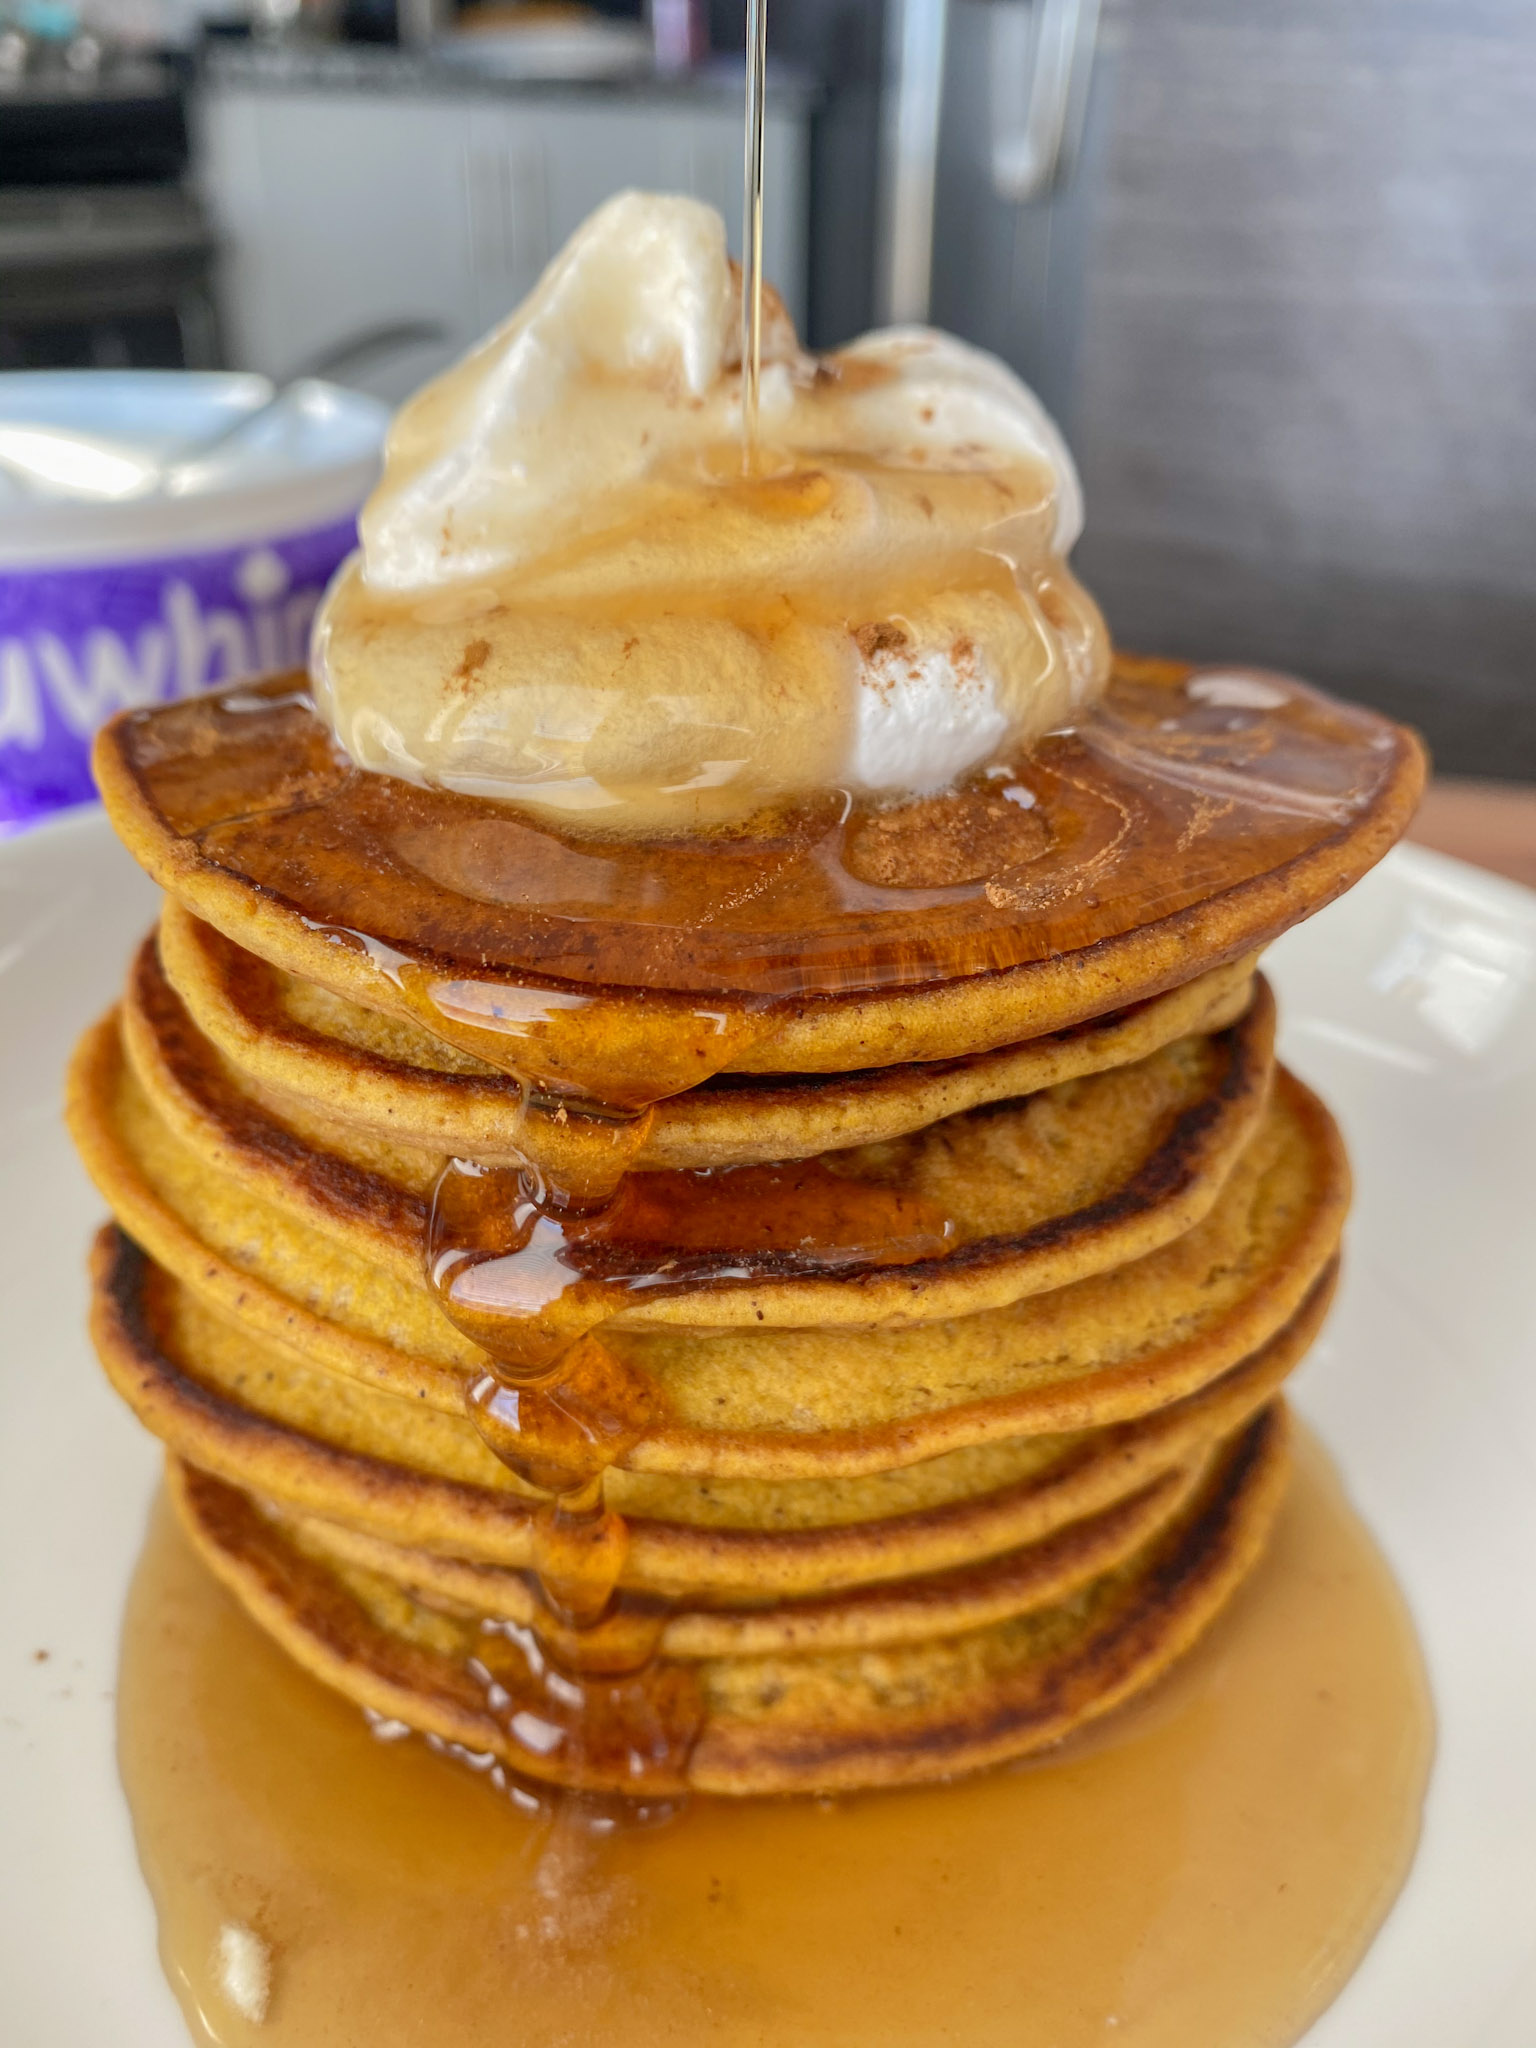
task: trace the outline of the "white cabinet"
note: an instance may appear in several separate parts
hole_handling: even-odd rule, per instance
[[[523,297],[550,256],[594,206],[625,185],[689,192],[722,208],[737,252],[742,190],[740,113],[729,96],[651,91],[622,94],[287,89],[213,81],[198,109],[203,186],[222,241],[221,303],[228,354],[235,365],[281,376],[313,355],[369,328],[407,320],[434,320],[446,331],[443,345],[392,359],[361,380],[385,397],[398,398],[496,322]],[[806,118],[793,106],[770,115],[766,203],[767,273],[803,322],[806,284]]]
[[[227,352],[233,365],[279,376],[354,333],[406,319],[437,321],[460,344],[475,333],[478,318],[470,217],[466,204],[466,117],[447,100],[412,101],[384,96],[215,92],[204,102],[201,124],[204,191],[220,237],[219,300]],[[420,354],[385,366],[392,373],[407,369],[407,385],[435,364]]]

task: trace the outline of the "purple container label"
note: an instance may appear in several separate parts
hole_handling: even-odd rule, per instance
[[[90,742],[99,725],[123,708],[191,696],[212,685],[306,664],[310,625],[331,573],[356,543],[355,519],[351,518],[308,531],[222,550],[112,564],[0,571],[0,834],[95,795],[89,767]]]

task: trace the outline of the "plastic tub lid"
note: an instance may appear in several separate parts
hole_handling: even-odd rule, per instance
[[[0,470],[0,568],[174,555],[230,546],[318,527],[354,513],[376,480],[389,409],[371,397],[313,379],[292,385],[279,404],[209,453],[176,493],[102,501],[34,493]],[[82,370],[0,373],[0,423],[52,427],[100,437],[133,452],[166,460],[213,436],[271,396],[267,379],[246,373]]]

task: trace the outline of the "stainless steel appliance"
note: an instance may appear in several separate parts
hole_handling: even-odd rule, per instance
[[[213,367],[219,360],[219,335],[212,287],[213,235],[198,200],[182,183],[189,151],[182,79],[174,69],[145,58],[119,56],[85,33],[58,45],[32,43],[10,30],[0,50],[0,369],[59,367]]]
[[[1290,666],[1420,723],[1445,770],[1536,778],[1536,207],[1531,206],[1531,92],[1536,80],[1536,13],[1527,0],[1273,0],[886,0],[875,312],[930,318],[1000,353],[1034,383],[1069,431],[1083,471],[1090,517],[1078,561],[1125,642],[1201,657]]]

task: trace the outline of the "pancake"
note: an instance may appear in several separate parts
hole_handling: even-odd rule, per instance
[[[643,1369],[658,1391],[658,1420],[624,1458],[634,1469],[775,1478],[880,1471],[997,1437],[1121,1421],[1196,1389],[1260,1346],[1295,1312],[1336,1250],[1347,1197],[1347,1175],[1335,1127],[1312,1095],[1283,1073],[1265,1118],[1201,1223],[1140,1260],[996,1310],[898,1328],[609,1329],[605,1338]],[[121,1070],[113,1034],[105,1029],[84,1047],[71,1112],[82,1153],[127,1231],[198,1297],[283,1358],[273,1369],[291,1381],[302,1367],[314,1406],[349,1398],[326,1390],[327,1373],[462,1421],[466,1380],[484,1367],[484,1355],[437,1313],[423,1291],[369,1267],[318,1255],[314,1238],[218,1180],[152,1130],[137,1154],[116,1138],[110,1103]],[[153,1184],[140,1163],[154,1139],[160,1147]],[[273,1271],[295,1294],[255,1277],[258,1270]],[[220,1217],[228,1257],[209,1243]]]
[[[837,1174],[939,1205],[952,1222],[955,1250],[897,1266],[852,1267],[832,1277],[776,1277],[771,1253],[750,1285],[684,1288],[627,1298],[614,1324],[730,1327],[926,1320],[994,1308],[1144,1255],[1193,1226],[1209,1209],[1264,1114],[1272,1071],[1273,1004],[1262,988],[1244,1017],[1224,1032],[1180,1039],[1141,1060],[1016,1101],[960,1114],[911,1137],[836,1154]],[[119,1053],[110,1021],[84,1042],[70,1082],[75,1141],[107,1198],[137,1236],[147,1236],[131,1183],[148,1181],[165,1206],[198,1218],[198,1235],[212,1250],[234,1251],[244,1269],[300,1299],[347,1301],[350,1321],[369,1336],[401,1331],[410,1347],[446,1362],[466,1354],[450,1344],[421,1281],[427,1208],[420,1193],[308,1146],[232,1088],[192,1095],[154,1058],[143,1069],[159,1097],[152,1103]]]
[[[1269,1408],[1232,1441],[1176,1516],[1139,1549],[1066,1599],[958,1633],[877,1649],[708,1658],[696,1664],[703,1724],[686,1763],[685,1782],[695,1790],[727,1794],[805,1792],[917,1783],[1005,1760],[1047,1745],[1151,1683],[1206,1627],[1256,1560],[1284,1489],[1284,1417]],[[307,1669],[376,1714],[558,1782],[621,1789],[588,1759],[557,1742],[541,1759],[513,1740],[476,1661],[485,1654],[485,1631],[409,1600],[392,1583],[325,1568],[236,1490],[183,1467],[175,1494],[193,1543],[252,1616]]]
[[[952,1453],[888,1475],[841,1481],[728,1482],[609,1472],[612,1500],[630,1526],[621,1583],[671,1598],[793,1598],[965,1565],[1035,1541],[1129,1496],[1238,1427],[1272,1396],[1314,1337],[1332,1294],[1330,1273],[1283,1330],[1254,1356],[1202,1390],[1135,1422]],[[481,1460],[472,1479],[450,1469],[453,1420],[410,1433],[410,1464],[375,1434],[378,1417],[334,1401],[323,1387],[307,1407],[292,1395],[293,1373],[208,1312],[115,1229],[98,1240],[92,1334],[109,1377],[146,1426],[189,1463],[300,1513],[346,1523],[391,1542],[476,1562],[524,1568],[531,1562],[532,1497],[461,1422],[460,1458]]]
[[[1284,1411],[1269,1410],[1243,1434],[1173,1529],[1069,1603],[940,1644],[856,1658],[735,1660],[706,1668],[708,1717],[690,1762],[689,1783],[697,1790],[738,1794],[910,1784],[1002,1762],[1049,1746],[1147,1687],[1199,1638],[1258,1560],[1283,1497],[1287,1466]]]
[[[418,1182],[450,1153],[493,1163],[521,1160],[522,1090],[492,1066],[446,1045],[419,1025],[360,1006],[280,971],[239,947],[171,901],[135,964],[124,1003],[125,1026],[141,1078],[152,1059],[164,1069],[163,1095],[207,1096],[211,1047],[258,1098],[324,1148],[368,1164],[368,1151],[347,1141],[350,1126],[386,1143],[398,1161],[415,1149]],[[1253,960],[1243,957],[1124,1012],[964,1060],[907,1065],[833,1077],[720,1077],[663,1102],[634,1161],[636,1168],[684,1168],[786,1160],[906,1135],[951,1115],[1136,1060],[1189,1033],[1222,1030],[1240,1017],[1251,999]]]
[[[1209,1468],[1214,1451],[1164,1473],[1141,1490],[1036,1542],[978,1564],[829,1595],[765,1605],[671,1609],[660,1630],[659,1655],[681,1661],[859,1647],[882,1647],[976,1627],[1057,1602],[1138,1550],[1178,1512]],[[299,1549],[325,1563],[368,1571],[447,1613],[501,1619],[524,1627],[549,1620],[526,1574],[388,1543],[353,1527],[310,1517],[286,1517],[273,1503],[262,1504]]]
[[[1057,1032],[1153,997],[1253,951],[1348,887],[1400,836],[1423,784],[1423,750],[1402,729],[1278,678],[1261,685],[1273,710],[1235,708],[1186,666],[1120,661],[1108,698],[1079,732],[1046,740],[1029,765],[1033,853],[1017,867],[929,889],[861,868],[859,819],[769,819],[755,836],[593,851],[500,807],[348,770],[294,676],[118,717],[98,738],[94,769],[111,818],[130,851],[171,896],[245,950],[356,1005],[420,1026],[493,1065],[615,1101],[676,1095],[714,1071],[839,1073],[963,1057]],[[954,867],[949,799],[904,820],[913,844]]]

